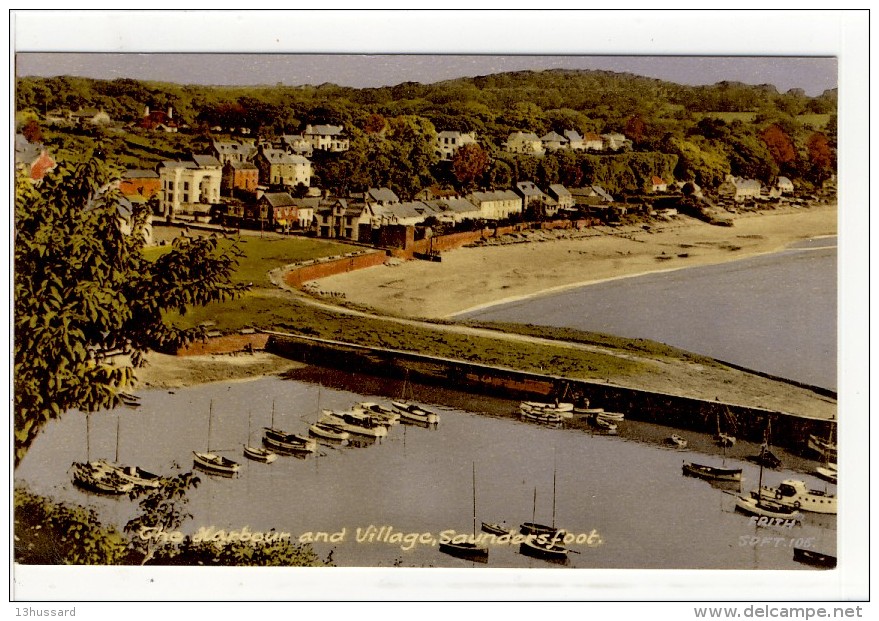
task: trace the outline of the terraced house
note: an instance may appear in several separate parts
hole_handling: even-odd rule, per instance
[[[262,147],[256,160],[256,164],[260,172],[260,179],[262,183],[272,185],[281,185],[289,187],[294,187],[300,183],[308,187],[311,183],[312,167],[310,161],[304,157],[288,153],[282,150],[269,147]]]
[[[160,204],[161,214],[168,218],[181,216],[198,217],[209,216],[212,205],[219,204],[222,173],[220,162],[211,155],[193,155],[190,160],[162,162],[158,167],[161,184],[161,200]]]

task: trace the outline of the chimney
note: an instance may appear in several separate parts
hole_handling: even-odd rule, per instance
[[[144,118],[145,117],[149,116],[150,112],[150,110],[149,106],[145,106],[144,114]]]
[[[173,118],[173,116],[172,107],[170,106],[168,107],[167,116],[169,120]]]

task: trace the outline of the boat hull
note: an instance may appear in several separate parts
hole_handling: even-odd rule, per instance
[[[480,547],[475,544],[466,542],[462,543],[456,543],[448,542],[439,544],[439,548],[440,552],[463,559],[487,564],[489,552],[487,547]]]
[[[520,544],[519,550],[521,554],[534,558],[536,558],[551,562],[564,564],[568,562],[568,550],[564,547],[549,543],[543,544],[537,541],[525,541]]]
[[[415,404],[403,401],[395,401],[391,403],[403,419],[430,424],[437,424],[439,421],[439,417],[436,413],[426,410]]]
[[[278,457],[276,453],[271,452],[271,451],[261,447],[245,446],[243,452],[245,456],[249,459],[267,464],[276,461]]]
[[[683,474],[707,480],[722,481],[738,482],[742,480],[742,469],[736,469],[720,468],[693,463],[684,463],[682,467]]]
[[[793,560],[802,563],[814,566],[831,569],[837,567],[837,558],[831,555],[804,548],[800,548],[794,547]]]
[[[778,487],[763,486],[759,491],[752,492],[752,496],[758,495],[762,499],[768,499],[795,509],[814,513],[829,514],[837,514],[837,500],[836,496],[823,493],[817,490],[808,490],[801,481],[794,481],[786,480]]]
[[[132,483],[122,478],[113,470],[96,463],[74,463],[73,468],[72,479],[76,485],[89,491],[107,495],[121,495],[130,493],[136,486]]]
[[[801,521],[803,516],[801,512],[792,509],[778,503],[770,502],[765,500],[759,501],[753,498],[742,496],[737,496],[736,501],[736,510],[748,515],[786,520],[794,520]]]
[[[193,452],[194,458],[193,462],[194,466],[210,474],[217,474],[227,476],[235,476],[239,473],[240,465],[236,462],[212,453]]]

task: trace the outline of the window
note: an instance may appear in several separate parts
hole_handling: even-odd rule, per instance
[[[190,190],[189,189],[189,182],[183,182],[183,189],[186,191]]]
[[[184,192],[183,195],[182,202],[187,203],[189,202],[189,194],[186,192]]]

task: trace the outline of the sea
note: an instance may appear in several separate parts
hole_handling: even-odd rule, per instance
[[[803,241],[781,252],[710,266],[687,268],[619,279],[491,307],[456,316],[464,319],[511,322],[580,329],[636,338],[650,339],[776,376],[832,390],[837,388],[837,237],[829,237]],[[588,267],[584,267],[584,279],[588,278]]]

